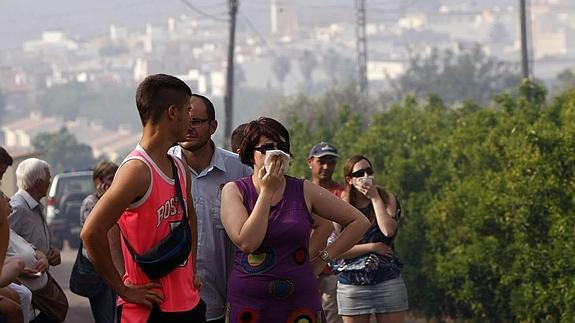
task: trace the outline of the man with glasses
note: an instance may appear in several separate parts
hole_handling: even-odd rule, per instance
[[[192,196],[198,219],[198,242],[197,265],[198,275],[201,279],[203,284],[200,293],[207,306],[206,318],[208,322],[224,322],[228,275],[233,262],[234,248],[225,231],[220,219],[220,204],[221,190],[226,183],[252,174],[252,169],[240,162],[238,155],[215,146],[211,136],[215,133],[218,123],[215,119],[215,110],[211,101],[205,96],[193,94],[191,100],[192,108],[190,113],[191,119],[186,140],[171,148],[169,153],[186,161],[192,175]]]
[[[308,165],[311,171],[312,178],[312,182],[328,190],[338,197],[340,197],[344,189],[339,183],[335,182],[332,178],[339,156],[335,147],[327,142],[320,142],[311,148],[308,158]],[[325,312],[328,323],[340,323],[342,320],[338,313],[336,293],[337,289],[337,278],[327,265],[324,270],[320,275],[318,279],[322,301],[322,305]]]

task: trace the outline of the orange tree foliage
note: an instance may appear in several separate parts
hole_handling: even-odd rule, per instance
[[[374,163],[376,182],[398,195],[404,207],[404,216],[397,240],[398,253],[405,263],[403,274],[407,284],[411,311],[430,318],[455,318],[467,321],[525,322],[556,321],[571,322],[575,320],[575,134],[575,91],[559,95],[550,103],[545,103],[545,90],[531,83],[523,83],[516,97],[500,94],[489,107],[481,107],[467,101],[457,108],[447,108],[438,97],[430,96],[424,103],[408,98],[384,112],[356,113],[355,99],[341,100],[339,105],[322,106],[322,102],[330,102],[329,96],[315,101],[300,102],[297,108],[318,111],[316,115],[303,118],[291,114],[288,119],[295,155],[290,171],[292,175],[310,178],[305,161],[310,147],[321,140],[332,142],[339,148],[342,158],[337,169],[337,179],[342,181],[342,166],[346,158],[357,153],[365,154]]]

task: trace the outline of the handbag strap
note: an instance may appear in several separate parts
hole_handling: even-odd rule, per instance
[[[168,155],[169,159],[171,163],[175,184],[176,192],[176,196],[179,202],[182,209],[183,214],[182,219],[178,227],[183,225],[188,227],[188,222],[187,209],[185,205],[180,184],[178,170],[176,164],[173,159],[174,157]],[[133,247],[131,245],[121,229],[119,225],[118,227],[121,235],[132,257],[135,257],[137,254]]]

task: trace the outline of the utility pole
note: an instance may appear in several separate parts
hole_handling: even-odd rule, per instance
[[[526,5],[526,0],[520,0],[520,8],[519,12],[520,16],[520,22],[521,44],[521,49],[522,69],[522,73],[523,79],[528,80],[530,79],[529,67],[528,48],[527,28]]]
[[[357,50],[359,86],[359,90],[363,93],[367,93],[368,89],[367,72],[367,50],[366,27],[366,13],[365,0],[354,0],[356,11],[357,20],[356,21],[356,32]]]
[[[231,137],[233,117],[233,104],[234,82],[234,64],[235,42],[235,36],[236,18],[239,4],[239,0],[228,0],[229,12],[230,17],[228,50],[227,61],[226,89],[226,93],[224,98],[225,112],[224,137],[224,147],[229,149],[229,138]]]

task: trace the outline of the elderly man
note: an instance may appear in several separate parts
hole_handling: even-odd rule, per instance
[[[18,191],[11,199],[10,203],[13,210],[9,218],[11,228],[23,238],[45,254],[46,254],[51,266],[59,265],[61,261],[60,256],[60,250],[51,247],[51,235],[43,213],[43,207],[40,201],[47,194],[51,180],[50,168],[48,163],[42,160],[34,158],[30,158],[25,160],[19,164],[16,172]]]
[[[50,168],[48,162],[35,158],[30,158],[21,162],[16,169],[16,177],[19,190],[10,200],[12,211],[9,220],[11,229],[47,256],[49,266],[55,266],[61,264],[60,250],[51,247],[51,235],[43,211],[43,207],[40,201],[47,194],[51,180]],[[68,309],[68,302],[61,288],[49,274],[49,280],[45,287],[33,292],[33,305],[41,312],[35,322],[60,322],[64,320]]]

